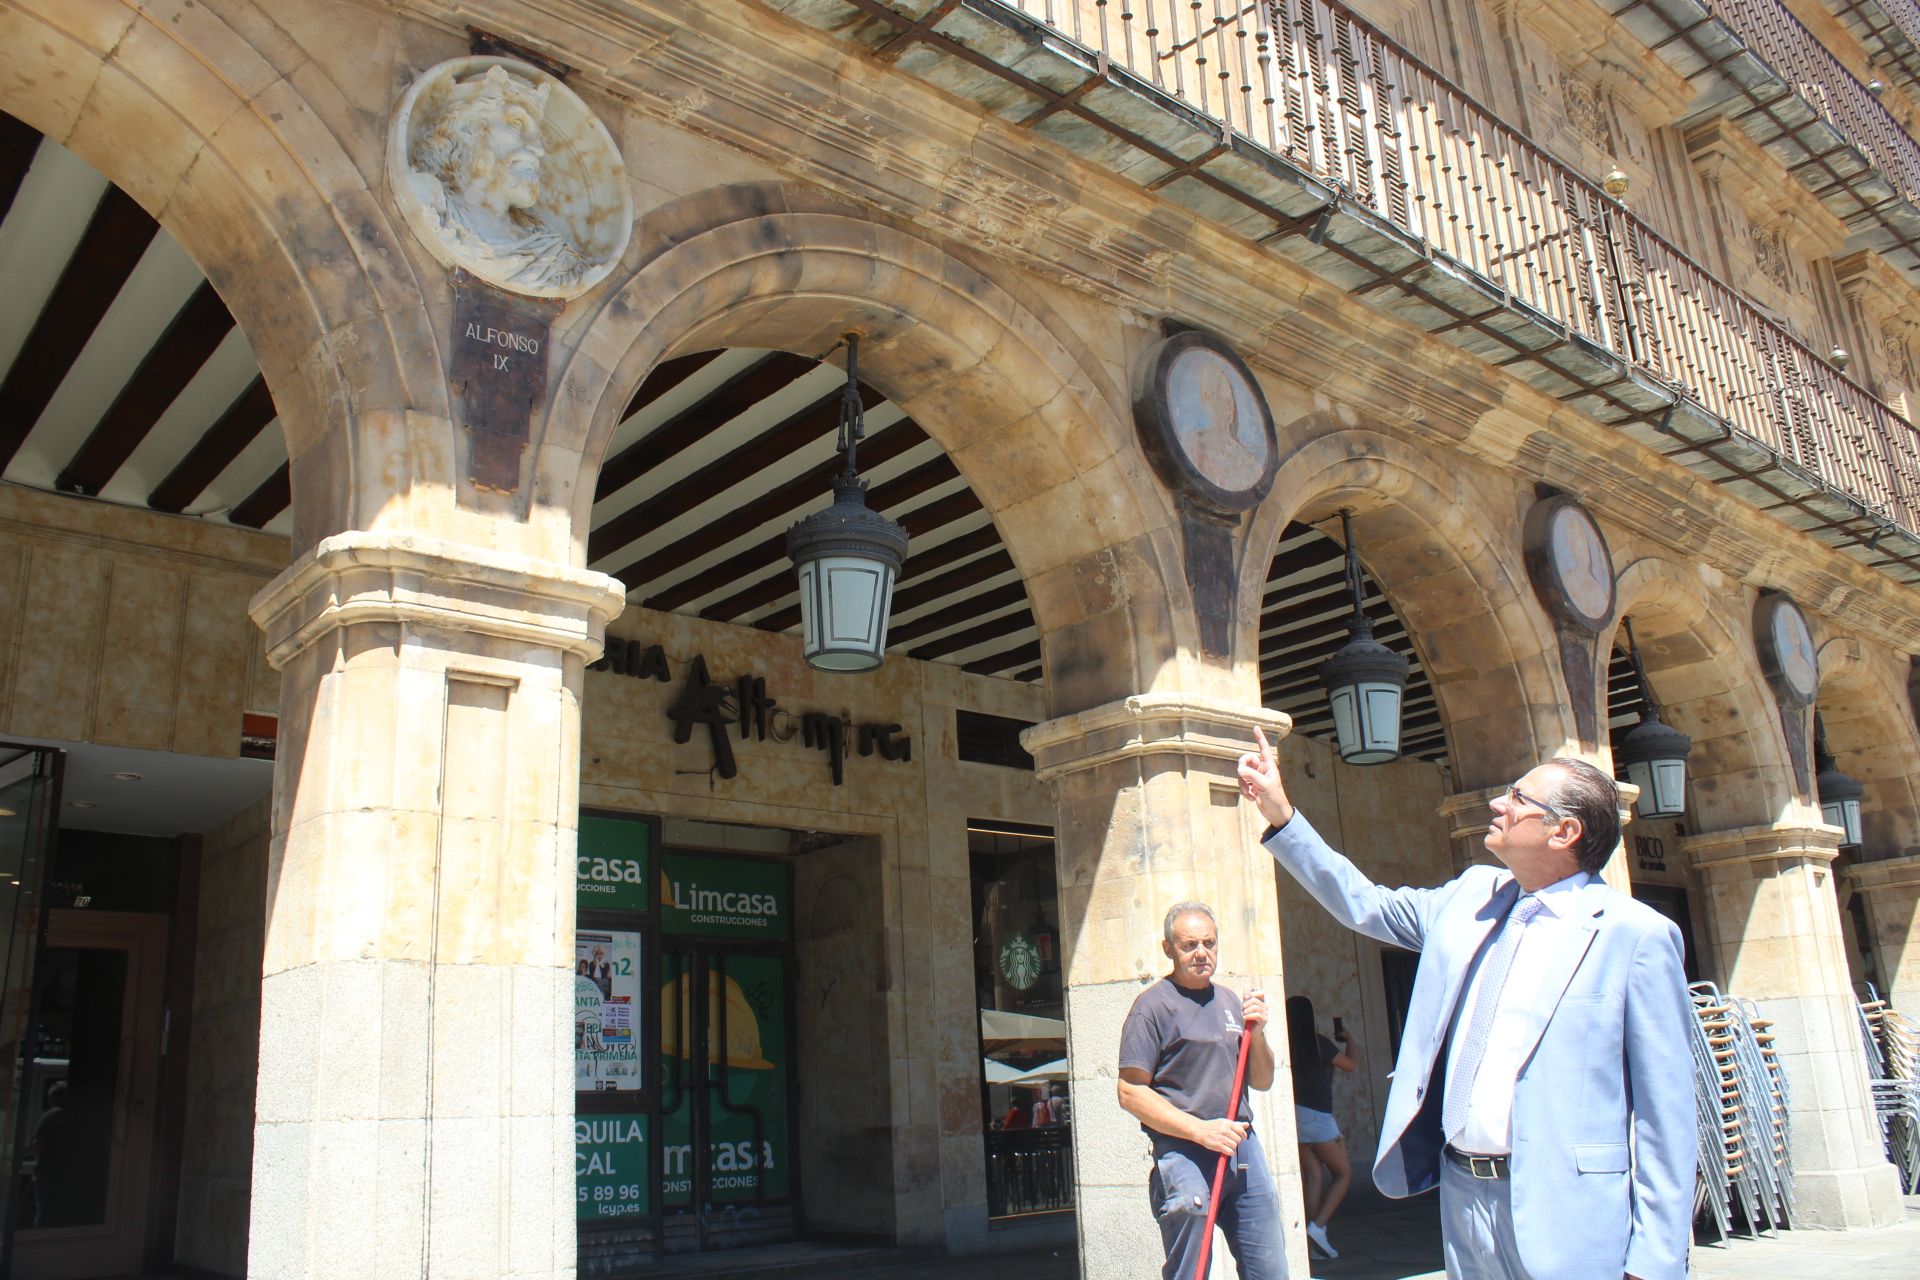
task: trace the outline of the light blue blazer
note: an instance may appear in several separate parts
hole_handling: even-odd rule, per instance
[[[1596,881],[1579,891],[1578,906],[1562,915],[1573,936],[1542,977],[1531,1032],[1537,1039],[1517,1078],[1512,1115],[1511,1191],[1520,1261],[1535,1280],[1679,1280],[1687,1274],[1697,1150],[1688,1002],[1678,930],[1658,912]],[[1520,892],[1506,869],[1476,865],[1438,888],[1382,888],[1333,850],[1298,812],[1284,828],[1268,833],[1264,846],[1333,917],[1369,938],[1422,953],[1373,1164],[1374,1182],[1385,1195],[1404,1198],[1439,1184],[1444,1043],[1471,961]]]

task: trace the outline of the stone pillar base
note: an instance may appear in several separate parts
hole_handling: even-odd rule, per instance
[[[1893,1226],[1905,1217],[1905,1202],[1901,1193],[1898,1171],[1889,1163],[1867,1168],[1796,1173],[1795,1181],[1796,1227],[1829,1230],[1847,1230]]]

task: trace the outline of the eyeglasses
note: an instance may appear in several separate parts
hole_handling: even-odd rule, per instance
[[[1566,815],[1552,804],[1534,798],[1521,791],[1517,785],[1512,785],[1506,793],[1510,804],[1538,808],[1555,819],[1564,819]]]

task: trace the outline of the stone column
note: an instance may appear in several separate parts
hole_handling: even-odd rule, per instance
[[[1840,831],[1829,826],[1782,823],[1691,835],[1679,842],[1696,869],[1705,898],[1709,954],[1722,991],[1754,1000],[1763,1017],[1771,1019],[1790,1092],[1790,1145],[1796,1173],[1795,1196],[1802,1225],[1838,1229],[1890,1225],[1903,1212],[1894,1168],[1887,1162],[1871,1104],[1832,871]]]
[[[572,1277],[575,1264],[571,986],[580,691],[585,663],[601,651],[604,624],[624,605],[620,584],[603,575],[425,537],[352,532],[320,541],[257,596],[251,608],[284,681],[270,858],[248,1274],[279,1279],[329,1277]]]
[[[1254,1121],[1280,1186],[1293,1275],[1307,1274],[1282,1008],[1284,992],[1274,863],[1257,842],[1264,825],[1239,796],[1234,766],[1259,725],[1275,741],[1291,727],[1285,716],[1265,710],[1179,694],[1138,695],[1040,724],[1023,735],[1041,780],[1055,783],[1058,805],[1057,846],[1081,1266],[1084,1280],[1129,1280],[1151,1271],[1162,1247],[1148,1201],[1149,1145],[1135,1121],[1119,1108],[1115,1086],[1121,1026],[1136,995],[1170,968],[1160,947],[1164,911],[1179,900],[1206,900],[1217,914],[1221,947],[1219,980],[1238,992],[1264,988],[1276,1013],[1269,1039],[1282,1066],[1271,1091],[1252,1094]]]
[[[1920,853],[1856,863],[1845,873],[1850,890],[1863,896],[1869,936],[1884,988],[1880,994],[1909,1019],[1920,1020]]]

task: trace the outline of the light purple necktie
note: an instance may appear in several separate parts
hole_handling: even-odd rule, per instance
[[[1479,995],[1470,1024],[1457,1038],[1443,1105],[1442,1134],[1450,1141],[1464,1126],[1474,1082],[1484,1058],[1503,991],[1526,924],[1543,906],[1537,897],[1529,893],[1518,900],[1500,926],[1499,935],[1480,968]]]

